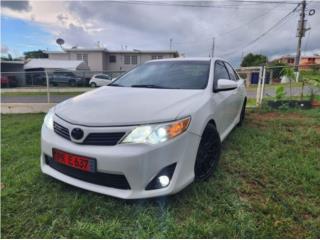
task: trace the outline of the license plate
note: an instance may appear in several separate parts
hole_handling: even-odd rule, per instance
[[[57,149],[53,149],[53,160],[61,164],[77,169],[87,172],[95,172],[96,170],[96,160],[88,157],[82,156],[77,155],[65,152]]]

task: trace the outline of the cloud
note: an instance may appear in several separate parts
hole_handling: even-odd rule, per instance
[[[215,55],[223,57],[238,63],[242,55],[251,52],[265,54],[270,57],[279,54],[295,53],[297,41],[296,34],[296,27],[299,16],[298,12],[293,13],[282,23],[265,36],[261,37],[256,43],[247,45],[251,42],[292,10],[297,5],[291,4],[273,4],[222,2],[188,2],[161,2],[158,6],[152,3],[142,4],[135,2],[94,1],[46,2],[30,1],[31,12],[4,11],[4,14],[22,19],[29,20],[32,16],[34,20],[49,31],[56,37],[60,37],[66,40],[66,46],[95,47],[98,40],[109,49],[119,49],[126,45],[130,49],[169,49],[169,39],[173,38],[173,48],[189,56],[208,56],[212,45],[212,38],[215,37]],[[311,30],[303,40],[303,51],[314,52],[319,49],[320,33],[317,28],[320,24],[320,15],[316,14],[312,16],[307,16]],[[319,2],[309,2],[308,9],[320,7]],[[178,6],[183,4],[192,6]]]
[[[12,10],[19,11],[27,11],[31,10],[31,7],[28,1],[1,1],[1,7],[6,8],[8,8]]]

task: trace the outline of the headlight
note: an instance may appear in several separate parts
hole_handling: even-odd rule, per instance
[[[53,128],[53,120],[54,112],[51,108],[46,115],[44,119],[44,125],[48,128],[52,130]]]
[[[127,137],[126,136],[122,142],[123,143],[140,143],[155,144],[167,141],[176,137],[186,131],[189,125],[190,121],[190,117],[187,117],[187,118],[169,123],[161,124],[154,125],[140,126],[136,128],[132,131],[130,133]]]

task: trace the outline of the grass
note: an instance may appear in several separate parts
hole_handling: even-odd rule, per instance
[[[1,96],[6,97],[24,96],[47,96],[47,93],[45,92],[5,92],[1,93]],[[83,92],[78,91],[80,92],[50,92],[50,96],[76,96],[85,92],[81,91]]]
[[[2,177],[1,182],[2,219],[1,226],[2,238],[320,238],[320,232],[320,113],[319,109],[294,112],[249,112],[243,127],[235,129],[223,143],[223,152],[218,170],[208,182],[194,183],[177,195],[163,198],[148,200],[125,201],[79,189],[68,185],[41,174],[39,167],[40,143],[40,130],[43,114],[2,115],[1,170]]]

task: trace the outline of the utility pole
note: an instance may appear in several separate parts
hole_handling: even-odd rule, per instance
[[[301,7],[300,18],[298,22],[297,36],[298,38],[297,50],[295,60],[295,65],[294,70],[297,74],[297,80],[298,78],[299,66],[301,53],[301,49],[302,39],[305,35],[305,32],[309,30],[310,30],[310,28],[308,29],[305,28],[306,22],[305,16],[306,4],[306,0],[304,0],[300,3]]]
[[[213,39],[212,43],[211,54],[211,58],[214,57],[215,43],[215,39],[213,36],[212,41]]]
[[[170,50],[172,50],[173,40],[172,38],[168,39],[170,40]]]

